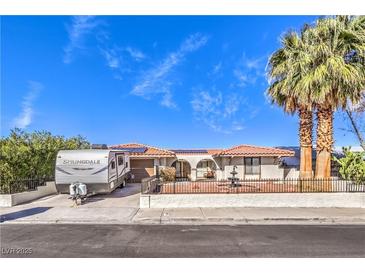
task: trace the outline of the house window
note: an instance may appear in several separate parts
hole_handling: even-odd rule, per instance
[[[201,168],[212,169],[212,170],[216,169],[216,167],[215,163],[211,160],[202,160],[197,164],[197,168]]]
[[[260,173],[260,158],[245,158],[245,174],[250,175],[259,175]]]
[[[215,176],[216,164],[211,160],[201,160],[197,165],[197,178],[214,178]]]
[[[208,161],[200,161],[197,166],[197,168],[207,168],[208,166]]]

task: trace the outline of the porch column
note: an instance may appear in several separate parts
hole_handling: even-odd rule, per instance
[[[158,158],[155,158],[154,161],[154,175],[157,175],[157,167],[161,165],[160,164],[159,162],[160,162]]]
[[[197,171],[196,167],[191,167],[191,179],[192,181],[196,181],[196,177]]]
[[[166,158],[160,158],[160,166],[167,166],[167,162]]]
[[[222,179],[226,180],[229,176],[228,177],[226,173],[229,171],[230,162],[229,164],[230,161],[230,158],[226,157],[223,157],[222,160],[222,168],[221,166],[222,174]]]

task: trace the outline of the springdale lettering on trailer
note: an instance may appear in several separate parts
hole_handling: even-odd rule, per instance
[[[100,160],[63,160],[63,164],[66,165],[96,165],[100,164]]]

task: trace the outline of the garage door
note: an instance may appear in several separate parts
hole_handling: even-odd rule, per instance
[[[154,160],[152,159],[131,159],[130,162],[131,168],[131,172],[134,176],[134,180],[135,182],[139,182],[144,178],[155,175],[154,174]]]

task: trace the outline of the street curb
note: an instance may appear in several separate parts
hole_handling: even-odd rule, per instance
[[[181,224],[212,225],[210,224],[219,225],[229,225],[233,224],[237,225],[242,224],[273,224],[277,223],[284,224],[321,224],[354,224],[365,225],[365,219],[357,218],[346,219],[334,218],[272,218],[252,219],[242,218],[244,219],[224,218],[225,219],[219,218],[199,219],[197,218],[171,218],[167,219],[145,219],[135,220],[131,222],[134,224],[172,224],[176,225]]]
[[[5,224],[101,224],[139,225],[239,225],[262,224],[340,224],[347,224],[365,225],[365,218],[305,218],[301,217],[295,218],[259,218],[255,219],[245,218],[174,218],[159,217],[161,218],[141,218],[137,220],[133,218],[126,221],[124,220],[112,219],[97,221],[99,220],[81,219],[65,219],[43,220],[9,220],[0,222],[0,225]]]
[[[123,225],[132,224],[134,223],[129,221],[128,222],[116,220],[106,220],[102,221],[88,220],[83,220],[77,219],[79,220],[51,220],[43,221],[45,220],[40,221],[30,220],[12,220],[1,222],[0,225],[7,224],[101,224],[99,225],[106,224],[119,224]]]

